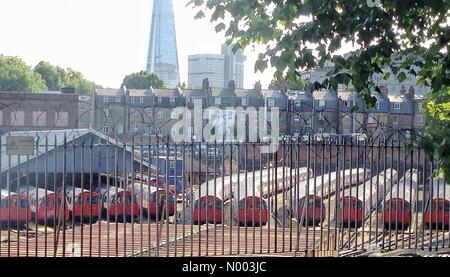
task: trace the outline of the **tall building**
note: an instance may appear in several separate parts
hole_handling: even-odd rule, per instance
[[[225,80],[225,55],[217,54],[203,54],[199,55],[190,55],[188,58],[188,82],[191,87],[196,88],[202,88],[203,83],[203,79],[208,78],[211,87],[220,88],[224,86]]]
[[[177,49],[175,26],[172,0],[154,0],[153,5],[153,9],[151,30],[147,64],[147,70],[148,72],[157,74],[164,82],[165,86],[168,88],[176,88],[180,82]]]
[[[246,57],[243,53],[243,50],[239,50],[234,53],[233,50],[233,45],[222,45],[222,49],[221,53],[225,56],[225,73],[224,78],[225,78],[223,86],[226,87],[229,81],[233,80],[235,82],[236,88],[244,88],[244,62],[246,61]]]
[[[195,88],[201,88],[202,86],[203,79],[208,78],[211,87],[219,88],[228,87],[229,81],[234,81],[236,88],[240,89],[244,87],[244,63],[246,60],[242,50],[238,50],[235,54],[232,49],[234,46],[222,45],[221,54],[210,54],[190,55],[188,59],[188,83]]]

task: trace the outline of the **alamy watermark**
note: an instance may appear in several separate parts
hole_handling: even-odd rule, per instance
[[[175,108],[172,112],[171,119],[176,121],[171,130],[170,135],[172,140],[176,143],[204,142],[211,143],[239,143],[250,142],[250,143],[263,142],[269,145],[261,147],[261,153],[274,153],[278,150],[280,130],[279,126],[280,120],[278,108],[271,108],[269,112],[264,106],[257,110],[252,107],[241,107],[221,109],[213,106],[203,110],[202,101],[198,99],[194,101],[194,110],[183,107]]]

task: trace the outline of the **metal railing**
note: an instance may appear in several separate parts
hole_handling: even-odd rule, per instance
[[[280,142],[277,153],[262,153],[263,143],[191,143],[173,144],[166,141],[159,141],[148,144],[130,142],[126,143],[90,132],[80,134],[62,134],[35,138],[34,153],[26,156],[7,155],[5,136],[0,140],[1,152],[0,256],[153,256],[211,256],[291,254],[318,252],[337,253],[379,253],[402,249],[432,250],[450,247],[449,233],[450,217],[449,188],[442,179],[432,179],[432,173],[438,168],[436,161],[429,160],[423,151],[412,146],[387,144],[380,142],[313,142]]]

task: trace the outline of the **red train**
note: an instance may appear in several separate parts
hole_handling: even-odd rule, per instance
[[[32,214],[33,218],[39,222],[55,223],[59,220],[69,220],[69,210],[63,196],[50,190],[46,190],[41,188],[29,187],[28,193],[28,200]],[[19,192],[21,195],[26,197],[27,193],[27,187],[20,187]],[[61,205],[63,202],[63,206]]]
[[[26,196],[20,195],[14,192],[10,192],[2,189],[0,192],[0,224],[4,223],[9,221],[12,224],[18,224],[19,226],[24,224],[28,221],[31,221],[32,217],[31,209],[30,209],[27,198]]]
[[[168,197],[166,196],[166,190],[163,188],[158,188],[154,186],[151,186],[137,182],[133,184],[134,193],[135,193],[138,199],[138,203],[142,205],[143,212],[151,217],[156,217],[157,215],[160,217],[167,212],[167,209],[165,204],[167,199],[168,198],[168,212],[169,216],[173,216],[175,213],[175,196],[173,192],[169,191]],[[132,191],[131,187],[127,190]],[[165,209],[163,212],[163,208]]]
[[[134,194],[130,191],[126,191],[121,188],[117,188],[113,186],[108,187],[100,188],[100,194],[102,198],[101,203],[102,201],[103,214],[109,215],[110,220],[114,220],[117,215],[117,220],[124,219],[128,221],[132,219],[134,220],[138,220],[140,216],[140,210],[141,208],[136,196],[136,194]]]
[[[450,221],[450,185],[445,184],[445,180],[441,179],[442,180],[433,180],[433,185],[430,199],[431,201],[424,213],[424,225],[428,228],[442,228],[449,229]]]
[[[342,212],[340,216],[340,225],[343,227],[351,228],[355,227],[358,228],[362,226],[363,218],[363,204],[361,200],[356,197],[352,196],[345,196],[341,201],[341,210]]]
[[[297,214],[295,215],[298,221],[302,223],[305,227],[306,225],[311,226],[316,226],[324,222],[326,218],[326,207],[321,197],[316,195],[310,195],[308,196],[304,196],[299,199],[297,205],[297,211],[296,209]],[[308,204],[306,206],[305,204],[308,197]],[[308,208],[304,211],[305,206]]]
[[[391,190],[387,195],[383,214],[382,212],[384,227],[385,229],[394,230],[404,230],[408,228],[411,222],[411,217],[412,211],[410,205],[416,203],[416,193],[418,176],[417,169],[408,170],[398,184],[394,185]]]
[[[245,180],[241,180],[239,186],[239,190],[237,190],[237,183],[234,187],[234,195],[233,200],[236,213],[236,221],[242,226],[263,226],[267,224],[268,218],[268,209],[266,201],[263,199],[261,194],[259,190],[260,186],[259,182],[255,179],[255,185],[253,186],[252,182],[247,182],[247,186],[245,183]]]
[[[92,217],[92,221],[97,221],[101,215],[101,205],[98,193],[83,189],[80,188],[66,187],[66,199],[69,210],[69,214],[71,218],[77,219],[81,221],[89,221]]]
[[[217,197],[209,195],[201,196],[200,200],[196,200],[194,204],[193,214],[192,216],[194,224],[202,224],[209,223],[214,224],[214,223],[218,224],[222,224],[223,210],[223,203],[221,199]]]

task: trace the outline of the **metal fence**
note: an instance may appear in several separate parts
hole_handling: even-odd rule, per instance
[[[281,142],[276,153],[262,153],[262,143],[195,143],[173,144],[165,141],[125,143],[93,133],[67,134],[60,133],[44,136],[35,134],[33,155],[8,155],[7,137],[0,138],[1,154],[0,256],[9,256],[199,256],[261,255],[306,253],[328,251],[336,254],[364,252],[383,252],[398,249],[431,249],[449,248],[449,188],[442,179],[431,179],[432,174],[438,167],[422,151],[414,147],[376,142],[328,141],[303,143],[299,142]]]

